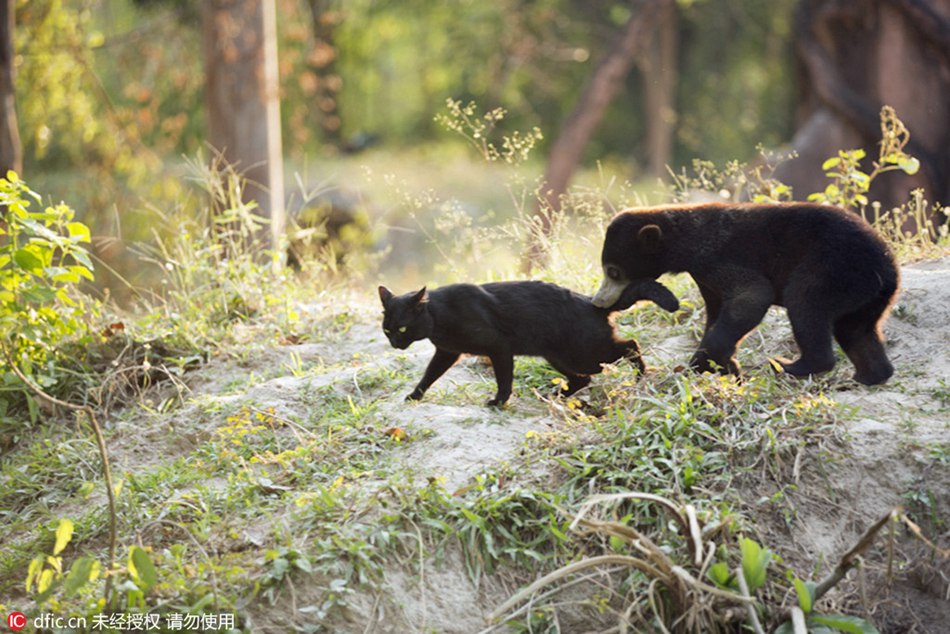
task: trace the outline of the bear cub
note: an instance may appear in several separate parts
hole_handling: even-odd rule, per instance
[[[856,368],[854,380],[869,385],[884,383],[894,372],[884,348],[881,327],[899,288],[899,272],[893,255],[883,240],[862,217],[838,208],[808,203],[756,204],[710,204],[651,207],[620,212],[609,224],[602,249],[603,283],[592,301],[596,306],[609,306],[618,299],[631,279],[651,278],[667,272],[688,272],[696,282],[706,304],[706,323],[701,342],[689,364],[699,372],[717,368],[738,375],[741,371],[734,355],[741,340],[760,323],[771,305],[785,306],[801,356],[795,361],[778,359],[787,374],[805,376],[828,371],[836,364],[831,341],[835,338]]]
[[[651,300],[669,312],[679,310],[678,300],[669,290],[654,280],[642,280],[626,285],[607,309],[594,307],[589,298],[553,284],[536,281],[499,282],[481,285],[455,284],[428,291],[424,288],[419,291],[396,296],[382,285],[378,290],[384,309],[383,330],[394,348],[405,349],[415,341],[428,338],[437,348],[422,378],[406,400],[420,400],[428,388],[453,365],[463,353],[487,356],[491,360],[497,383],[497,392],[487,405],[502,406],[508,399],[512,390],[514,355],[541,356],[569,380],[564,395],[570,395],[589,384],[591,375],[601,372],[603,365],[628,357],[641,373],[645,370],[638,343],[634,339],[617,340],[612,314],[630,307],[639,300]]]

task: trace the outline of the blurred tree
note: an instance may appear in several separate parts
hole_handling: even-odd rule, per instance
[[[14,0],[0,0],[0,177],[4,177],[9,169],[22,174],[22,152],[17,123],[15,104],[14,30],[15,26]]]
[[[205,97],[209,143],[229,165],[243,174],[247,182],[243,193],[245,201],[254,200],[263,215],[270,219],[269,244],[276,249],[284,229],[283,165],[280,132],[276,29],[276,14],[274,0],[210,0],[202,5],[202,25],[205,71]]]
[[[644,2],[634,2],[630,16],[620,35],[595,68],[583,88],[573,110],[563,125],[549,153],[537,209],[538,223],[537,230],[544,234],[549,232],[553,216],[560,212],[564,193],[583,156],[584,149],[603,117],[610,102],[618,92],[639,51],[650,41],[649,34],[664,13],[668,13],[674,0],[652,0]],[[529,247],[526,264],[529,269],[544,258],[539,241],[535,240]]]
[[[672,164],[674,134],[676,118],[675,99],[678,76],[677,60],[679,27],[677,5],[674,1],[662,5],[656,30],[637,61],[642,76],[646,137],[646,160],[648,173],[654,177],[661,178],[666,176],[668,167]]]
[[[341,121],[338,96],[342,85],[342,80],[336,69],[337,51],[334,34],[342,19],[342,10],[334,7],[332,0],[308,0],[312,24],[313,44],[307,58],[309,73],[301,76],[301,81],[313,81],[312,90],[319,114],[316,122],[322,130],[324,141],[339,145],[341,138]]]
[[[802,0],[798,7],[794,26],[795,49],[800,75],[797,120],[799,125],[791,144],[800,156],[779,168],[777,176],[792,186],[797,197],[823,189],[826,182],[821,163],[841,149],[865,149],[869,162],[878,155],[876,146],[881,137],[879,114],[882,105],[891,105],[912,134],[906,151],[920,160],[921,170],[914,176],[895,171],[875,180],[869,197],[881,201],[886,210],[906,202],[912,189],[921,186],[931,201],[950,204],[950,21],[950,0]]]

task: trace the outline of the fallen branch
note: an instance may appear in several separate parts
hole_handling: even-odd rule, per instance
[[[604,555],[583,560],[570,564],[544,576],[521,590],[511,597],[489,615],[489,620],[494,622],[499,619],[511,609],[547,585],[551,583],[591,567],[614,565],[622,565],[636,568],[645,574],[653,578],[662,578],[663,576],[660,571],[643,560],[633,557],[621,555]]]
[[[869,528],[852,548],[842,556],[832,573],[818,583],[815,589],[814,601],[816,602],[844,578],[849,571],[857,565],[859,556],[874,542],[879,532],[889,521],[897,519],[901,513],[900,509],[895,508],[882,517]]]

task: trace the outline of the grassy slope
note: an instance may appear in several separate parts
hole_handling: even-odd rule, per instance
[[[804,578],[821,576],[850,540],[894,500],[858,505],[844,489],[864,474],[847,434],[857,420],[888,418],[862,408],[845,361],[832,376],[805,383],[772,376],[761,360],[791,346],[782,317],[774,315],[741,351],[750,375],[746,382],[676,373],[702,320],[696,295],[684,279],[671,280],[686,307],[672,320],[653,307],[639,307],[623,318],[623,328],[639,337],[655,370],[639,381],[623,364],[606,372],[580,400],[548,400],[555,374],[540,361],[519,360],[515,398],[505,411],[489,411],[481,405],[494,389],[490,369],[472,361],[450,371],[420,405],[402,402],[427,360],[426,343],[402,353],[386,347],[373,302],[325,294],[302,306],[292,334],[267,323],[237,325],[209,365],[189,375],[185,392],[154,387],[110,419],[107,433],[115,475],[120,482],[121,554],[136,542],[148,548],[160,579],[145,605],[177,610],[235,611],[253,631],[281,631],[289,625],[357,631],[377,619],[383,631],[474,631],[513,588],[585,554],[634,552],[617,537],[570,535],[568,518],[590,494],[639,491],[693,506],[719,549],[711,559],[735,562],[737,533],[750,535],[787,558],[761,596],[774,607],[783,600],[785,565]],[[63,556],[66,562],[90,553],[104,562],[106,523],[97,455],[83,428],[39,428],[3,461],[4,544],[0,550],[0,602],[10,608],[30,605],[21,590],[30,558],[50,550],[58,518],[72,518],[77,532]],[[881,443],[903,445],[919,464],[920,483],[895,482],[880,498],[904,495],[916,517],[933,530],[944,526],[949,481],[939,470],[950,450],[941,438],[917,442],[913,429],[899,429]],[[541,624],[609,623],[643,596],[643,577],[612,576],[567,594],[569,606],[536,605],[529,620]],[[690,562],[689,547],[655,503],[626,501],[604,507],[602,516],[622,520],[661,543],[672,560],[702,576]],[[889,392],[907,395],[919,407],[946,412],[946,382],[917,394],[901,379]],[[842,531],[822,542],[830,550],[808,556],[798,545],[816,530]],[[61,609],[81,607],[80,598],[62,598]],[[835,600],[855,609],[854,597],[844,593]],[[879,548],[867,558],[882,561]]]

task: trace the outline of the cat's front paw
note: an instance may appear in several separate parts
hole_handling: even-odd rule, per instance
[[[504,407],[507,401],[507,396],[503,399],[496,397],[487,401],[486,405],[490,407],[495,407],[499,408]]]
[[[417,401],[423,399],[424,392],[419,390],[415,390],[404,399],[407,401]]]

